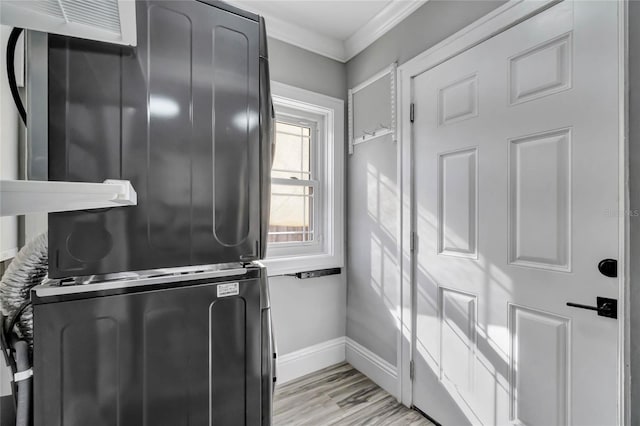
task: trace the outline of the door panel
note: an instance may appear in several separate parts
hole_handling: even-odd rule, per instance
[[[527,425],[569,425],[569,408],[568,404],[570,353],[569,319],[555,315],[510,304],[509,311],[511,328],[510,339],[511,358],[510,363],[510,376],[516,379],[510,382],[510,408],[512,417]]]
[[[509,141],[509,262],[510,264],[571,272],[571,227],[571,162],[570,158],[571,128],[520,138]]]
[[[477,199],[478,180],[477,173],[477,148],[463,150],[439,155],[438,194],[438,254],[477,258],[477,232],[478,228]]]
[[[618,215],[605,213],[618,209],[618,5],[614,2],[576,2],[564,1],[414,78],[412,87],[415,112],[412,138],[416,164],[414,175],[414,226],[419,238],[414,260],[416,293],[414,404],[443,424],[608,425],[618,424],[618,321],[565,305],[569,301],[595,306],[597,296],[617,298],[619,280],[601,275],[596,266],[601,259],[619,257]]]

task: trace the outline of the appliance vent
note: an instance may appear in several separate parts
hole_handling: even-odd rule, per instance
[[[135,2],[127,0],[0,0],[0,23],[7,25],[46,32],[115,43],[135,45]]]
[[[69,23],[75,23],[97,27],[119,34],[121,30],[118,4],[117,0],[85,0],[81,1],[73,0],[49,0],[35,1],[13,0],[2,0],[17,5],[17,4],[34,12],[45,14],[52,18],[58,19],[62,22]]]

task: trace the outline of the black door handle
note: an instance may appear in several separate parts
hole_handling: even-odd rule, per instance
[[[571,302],[567,302],[566,305],[572,307],[597,311],[598,315],[610,318],[617,319],[617,299],[606,298],[602,297],[597,297],[597,306],[592,306],[575,303]]]

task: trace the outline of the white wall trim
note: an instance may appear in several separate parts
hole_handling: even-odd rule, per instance
[[[300,26],[269,15],[262,14],[266,22],[267,34],[271,37],[335,60],[342,62],[346,62],[345,48],[342,40],[321,34]]]
[[[622,377],[618,388],[619,411],[618,421],[622,424],[631,424],[631,374],[630,337],[631,333],[630,314],[630,295],[631,275],[630,271],[631,255],[630,245],[631,241],[629,215],[623,215],[623,219],[619,223],[619,250],[621,254],[619,269],[620,273],[619,284],[619,307],[622,317],[619,321],[618,338],[620,342],[624,342],[619,349],[618,360],[619,370],[618,374]],[[620,108],[619,123],[619,211],[626,212],[631,208],[629,181],[629,81],[629,47],[628,43],[629,31],[629,1],[618,2],[619,33],[618,60],[619,73],[618,84]]]
[[[345,56],[347,61],[351,59],[393,28],[429,0],[418,0],[410,1],[394,0],[344,42]]]
[[[511,0],[439,43],[418,55],[398,68],[397,79],[398,96],[397,113],[400,171],[402,178],[400,182],[401,200],[401,258],[401,331],[398,364],[398,386],[401,390],[401,400],[404,405],[411,406],[413,402],[413,386],[408,372],[415,345],[413,308],[414,286],[413,254],[410,247],[410,235],[415,223],[413,212],[413,190],[412,180],[414,164],[411,135],[411,124],[409,118],[409,111],[412,100],[412,82],[414,77],[450,59],[559,2],[559,0]]]
[[[276,371],[278,384],[283,384],[320,370],[345,361],[349,362],[354,368],[368,377],[375,383],[389,393],[400,400],[397,369],[396,367],[352,339],[343,336],[282,355],[278,354]]]
[[[286,21],[270,14],[265,14],[243,1],[234,1],[233,5],[254,13],[261,15],[265,18],[268,36],[343,63],[348,61],[385,34],[421,6],[429,0],[392,0],[387,6],[345,40],[332,37],[309,29],[294,23]]]
[[[322,34],[276,17],[270,14],[265,14],[251,5],[241,1],[234,1],[232,4],[250,12],[260,15],[265,19],[267,34],[270,37],[341,62],[346,62],[345,48],[342,40]]]
[[[345,121],[343,100],[273,81],[271,87],[275,105],[297,109],[303,109],[308,112],[322,116],[324,121],[326,140],[323,168],[324,191],[322,192],[324,213],[322,228],[325,238],[322,249],[309,254],[303,254],[293,257],[289,254],[278,256],[278,250],[267,250],[267,258],[262,261],[267,267],[269,276],[288,274],[317,269],[344,267],[344,163],[345,159],[344,145]]]
[[[344,336],[311,346],[283,355],[278,354],[276,375],[278,384],[282,384],[322,369],[345,361],[346,357],[346,340]]]
[[[397,387],[398,379],[397,368],[352,339],[347,337],[346,340],[346,360],[356,369],[364,374],[386,391],[400,400]]]

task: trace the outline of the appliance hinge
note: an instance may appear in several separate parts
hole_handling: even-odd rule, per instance
[[[258,260],[260,256],[260,243],[257,239],[254,246],[253,251],[251,254],[240,255],[239,257],[240,261],[249,263],[255,260]]]
[[[414,362],[412,359],[409,364],[409,372],[410,380],[413,381],[415,376],[415,373]]]
[[[414,122],[415,114],[415,105],[416,104],[412,103],[410,105],[410,122],[412,123]]]
[[[410,241],[410,251],[413,252],[417,250],[418,244],[418,236],[416,232],[414,231],[411,232]]]

